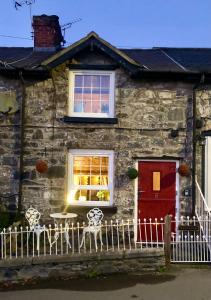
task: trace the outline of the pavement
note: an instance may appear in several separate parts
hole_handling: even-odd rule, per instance
[[[192,268],[179,266],[171,268],[167,271],[152,274],[138,275],[140,274],[126,275],[115,275],[97,278],[64,280],[63,281],[49,280],[43,281],[39,283],[33,283],[21,286],[20,285],[6,288],[5,290],[0,292],[0,300],[72,300],[70,299],[79,300],[126,300],[130,299],[145,300],[211,300],[211,265],[203,267],[203,266]]]

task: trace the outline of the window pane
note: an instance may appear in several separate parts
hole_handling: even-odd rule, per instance
[[[96,101],[93,101],[92,104],[92,112],[95,113],[101,113],[101,109],[100,102]]]
[[[92,94],[100,95],[100,89],[94,88],[92,90]]]
[[[82,88],[75,88],[74,91],[75,94],[82,94],[83,91]]]
[[[82,87],[83,85],[83,76],[81,75],[75,75],[75,87]]]
[[[100,77],[102,76],[96,75],[94,76],[92,76],[92,86],[95,87],[100,87]]]
[[[83,112],[83,102],[81,101],[75,101],[74,108],[74,112]]]
[[[109,89],[101,89],[101,94],[104,95],[109,95]]]
[[[110,84],[110,76],[108,75],[105,75],[101,76],[101,87],[104,88],[109,88]]]
[[[106,102],[104,100],[101,104],[101,112],[104,113],[109,113],[109,102]]]
[[[94,101],[98,101],[100,104],[100,94],[92,94],[92,100]]]
[[[74,101],[74,112],[89,113],[96,113],[96,114],[100,113],[109,114],[110,87],[110,75],[75,75]]]
[[[87,113],[92,113],[92,102],[90,101],[84,101],[84,112]]]
[[[104,186],[108,186],[108,169],[109,161],[108,157],[94,156],[75,156],[73,162],[73,171],[74,185],[85,185],[94,186],[99,185]]]
[[[91,82],[92,76],[88,75],[85,75],[84,78],[84,87],[91,87]]]
[[[86,94],[91,94],[92,92],[91,88],[84,88],[83,93]]]
[[[83,96],[83,100],[86,101],[91,101],[92,99],[92,95],[90,94],[84,94]]]

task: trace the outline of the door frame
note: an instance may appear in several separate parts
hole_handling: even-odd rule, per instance
[[[176,194],[175,213],[175,217],[176,225],[175,223],[176,230],[177,232],[177,225],[179,221],[179,196],[180,192],[179,179],[179,174],[180,173],[176,172]],[[138,171],[138,166],[139,162],[175,162],[176,164],[176,169],[178,169],[179,165],[179,160],[172,159],[174,160],[168,159],[149,159],[145,158],[147,159],[140,159],[136,160],[135,165],[135,167]],[[134,210],[134,216],[135,224],[137,224],[138,218],[138,182],[139,176],[137,176],[136,180],[135,178],[134,191],[135,195],[134,204],[135,205]],[[134,238],[136,242],[137,240],[137,226],[135,226],[134,231]]]

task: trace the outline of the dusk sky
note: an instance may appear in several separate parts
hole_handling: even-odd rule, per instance
[[[148,48],[155,46],[184,47],[211,47],[211,0],[36,0],[32,7],[32,15],[36,15],[45,14],[50,15],[55,14],[60,17],[60,24],[64,24],[78,18],[83,20],[75,24],[66,32],[65,38],[67,42],[66,46],[86,35],[89,31],[95,31],[102,37],[117,47]],[[0,0],[0,35],[6,35],[30,38],[31,27],[29,6],[24,6],[16,11],[13,5],[13,0]],[[0,36],[0,46],[33,46],[32,40],[6,38]]]

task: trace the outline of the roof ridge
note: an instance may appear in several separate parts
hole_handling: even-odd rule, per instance
[[[211,46],[210,48],[208,47],[154,47],[152,48],[164,50],[167,49],[182,50],[211,50]]]

